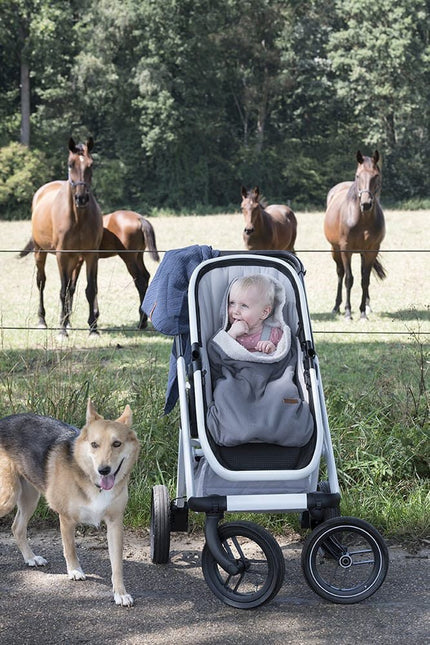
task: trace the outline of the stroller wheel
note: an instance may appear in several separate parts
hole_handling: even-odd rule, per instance
[[[170,547],[170,501],[167,487],[163,485],[156,485],[152,488],[151,511],[150,534],[150,556],[153,563],[160,564],[164,564],[169,561]]]
[[[389,560],[388,551],[382,536],[371,524],[353,517],[334,517],[319,525],[305,540],[301,559],[304,575],[311,588],[324,599],[341,604],[351,604],[359,602],[369,597],[382,585],[387,573]]]
[[[218,526],[219,537],[227,556],[234,562],[241,565],[241,571],[236,575],[229,574],[219,565],[206,544],[203,549],[202,556],[202,569],[206,582],[213,593],[225,603],[235,608],[248,609],[257,607],[271,600],[278,592],[283,584],[285,573],[285,562],[281,549],[273,536],[267,531],[258,525],[251,522],[242,521],[233,523],[226,523]]]

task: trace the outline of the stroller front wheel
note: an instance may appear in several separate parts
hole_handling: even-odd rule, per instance
[[[359,602],[367,598],[377,591],[382,584],[387,574],[389,559],[387,547],[380,533],[369,523],[353,517],[333,517],[320,524],[305,540],[303,547],[301,561],[304,575],[311,588],[324,599],[341,604],[351,604]]]
[[[150,533],[150,555],[152,563],[160,564],[164,564],[169,561],[170,549],[170,500],[168,490],[165,485],[156,485],[152,487],[151,508]]]
[[[233,607],[243,609],[249,609],[257,607],[271,600],[278,592],[283,584],[285,573],[285,563],[281,548],[273,536],[267,531],[255,523],[242,521],[243,522],[227,523],[218,526],[219,537],[226,556],[238,565],[239,570],[236,575],[231,575],[223,569],[212,554],[206,542],[202,554],[202,569],[206,582],[213,593],[225,603]]]

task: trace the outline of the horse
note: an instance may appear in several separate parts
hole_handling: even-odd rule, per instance
[[[112,257],[117,255],[123,260],[129,273],[132,277],[139,295],[139,320],[138,329],[144,329],[147,325],[147,316],[140,308],[148,286],[150,275],[144,264],[143,253],[147,247],[153,260],[158,262],[160,258],[157,250],[154,230],[150,222],[137,212],[126,210],[119,210],[103,216],[103,235],[100,246],[99,259]]]
[[[339,313],[342,300],[342,284],[345,277],[346,296],[345,307],[345,319],[352,319],[350,297],[354,279],[351,268],[351,258],[354,253],[361,253],[361,277],[362,297],[360,305],[361,319],[367,319],[367,313],[371,311],[370,307],[369,288],[370,276],[372,269],[380,279],[386,278],[386,273],[378,258],[380,245],[385,235],[385,221],[379,198],[381,187],[381,173],[378,165],[379,154],[376,149],[372,157],[364,156],[359,150],[356,155],[357,167],[354,181],[344,181],[331,188],[327,196],[327,204],[324,222],[324,233],[331,246],[333,258],[336,264],[338,282],[336,300],[332,313]]]
[[[59,337],[67,337],[75,289],[81,266],[85,260],[87,279],[86,295],[89,306],[89,315],[88,322],[91,334],[98,334],[97,321],[99,314],[97,298],[97,282],[98,252],[103,234],[103,223],[101,211],[91,190],[92,170],[93,160],[90,154],[94,144],[93,138],[89,138],[86,143],[77,143],[70,137],[68,144],[68,180],[53,180],[41,186],[32,197],[32,238],[18,256],[23,257],[34,250],[37,273],[37,284],[39,292],[38,327],[46,328],[44,300],[44,290],[46,282],[45,264],[48,252],[56,255],[61,282],[60,297],[61,303],[60,328]]]
[[[294,252],[294,245],[297,233],[297,220],[293,211],[287,205],[277,205],[263,206],[260,202],[260,192],[258,186],[248,191],[243,185],[241,191],[242,197],[241,208],[245,221],[245,227],[243,233],[243,239],[245,246],[248,250],[288,250]]]

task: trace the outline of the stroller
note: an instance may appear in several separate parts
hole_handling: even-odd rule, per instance
[[[142,305],[157,330],[174,335],[167,399],[172,407],[175,396],[180,400],[180,420],[176,496],[172,501],[166,485],[157,485],[152,488],[150,538],[152,562],[160,564],[169,562],[170,532],[188,530],[188,511],[205,513],[205,541],[201,561],[204,578],[211,591],[227,605],[244,609],[255,608],[273,599],[284,583],[285,561],[280,546],[272,534],[256,522],[243,520],[223,522],[225,513],[299,513],[302,528],[312,529],[304,540],[301,558],[303,574],[310,587],[323,598],[334,603],[353,604],[368,598],[382,585],[388,569],[388,550],[379,532],[365,520],[340,515],[340,493],[317,355],[315,350],[304,284],[304,266],[294,254],[287,252],[221,252],[197,246],[166,253]],[[302,442],[288,445],[289,424],[277,429],[275,443],[266,427],[264,406],[252,408],[261,420],[261,430],[257,440],[249,440],[245,429],[254,424],[247,419],[242,425],[245,434],[231,445],[209,429],[209,412],[215,404],[223,412],[223,401],[214,401],[214,386],[208,346],[222,324],[223,298],[230,283],[236,278],[251,273],[262,273],[283,287],[285,300],[280,311],[291,332],[291,344],[288,356],[288,369],[293,386],[299,394],[302,413],[296,418],[303,419],[309,429]],[[162,296],[168,302],[164,320],[156,313]],[[232,380],[230,391],[234,400],[234,384]],[[320,480],[320,468],[324,471],[324,480]]]

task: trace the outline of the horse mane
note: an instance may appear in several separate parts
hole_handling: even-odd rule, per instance
[[[265,195],[261,195],[260,200],[259,198],[259,203],[261,207],[265,210],[269,203],[265,197],[263,196]]]
[[[350,201],[354,201],[358,199],[358,194],[357,187],[355,179],[354,181],[348,190],[347,195],[347,200]]]
[[[259,194],[258,204],[262,207],[264,211],[265,209],[269,204],[269,203],[263,194]],[[252,188],[248,190],[247,191],[247,198],[251,197],[253,194],[255,197],[255,190],[256,189]]]

